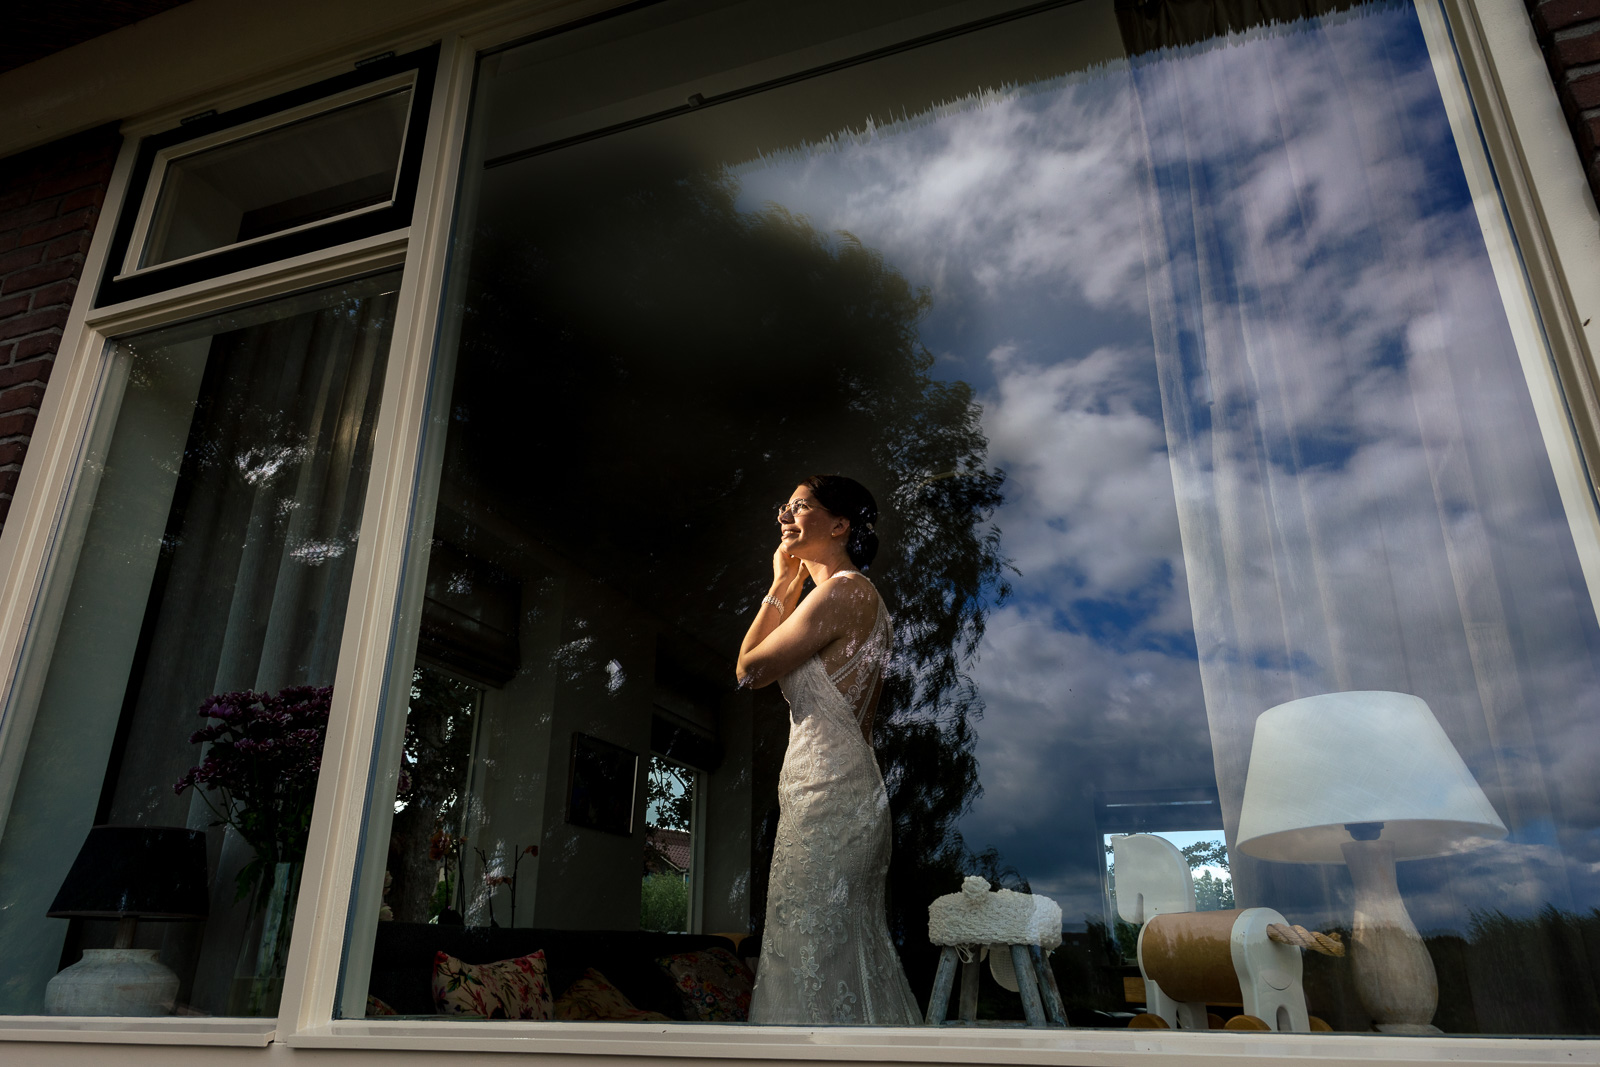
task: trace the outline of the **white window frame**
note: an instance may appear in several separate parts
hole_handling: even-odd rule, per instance
[[[337,1051],[493,1052],[789,1061],[846,1060],[903,1063],[1147,1064],[1179,1058],[1218,1062],[1397,1063],[1425,1060],[1482,1064],[1600,1063],[1600,1040],[1362,1035],[799,1027],[351,1020],[333,1019],[379,714],[385,691],[413,506],[454,202],[478,51],[622,5],[616,0],[529,0],[425,26],[397,24],[392,47],[443,39],[411,225],[404,229],[105,308],[90,306],[108,256],[115,211],[105,211],[95,233],[0,546],[0,823],[2,829],[31,723],[9,710],[28,706],[29,694],[15,692],[25,659],[49,651],[27,647],[53,547],[97,410],[108,338],[388,267],[403,270],[337,674],[334,701],[280,1014],[275,1020],[0,1017],[0,1041],[34,1042],[32,1060],[72,1061],[95,1062],[100,1044],[276,1046],[308,1063],[355,1062]],[[1594,202],[1523,8],[1509,0],[1416,0],[1503,292],[1520,287],[1531,313],[1512,325],[1592,591],[1600,574],[1600,522],[1593,505],[1600,462],[1600,391],[1593,353],[1600,337],[1600,244]],[[106,196],[110,206],[126,198],[138,134],[173,125],[170,118],[131,126]],[[214,96],[231,106],[283,90],[284,75]],[[364,50],[320,63],[317,77],[375,51]],[[1527,359],[1528,341],[1537,340],[1545,358]]]

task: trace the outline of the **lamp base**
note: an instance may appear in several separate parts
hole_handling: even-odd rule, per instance
[[[83,959],[58,973],[48,984],[45,995],[46,1012],[53,1015],[113,1016],[162,1016],[172,1013],[179,986],[178,976],[159,961],[157,949],[114,948],[85,950]]]
[[[1438,1033],[1430,1023],[1437,1006],[1438,990],[1434,964],[1398,893],[1393,844],[1382,840],[1354,840],[1343,844],[1342,850],[1354,884],[1355,895],[1350,957],[1357,994],[1373,1017],[1376,1030],[1387,1033]]]

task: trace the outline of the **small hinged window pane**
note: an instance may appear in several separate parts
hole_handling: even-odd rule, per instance
[[[218,113],[211,113],[142,139],[130,171],[128,198],[118,209],[109,252],[95,299],[100,308],[383,234],[397,234],[409,225],[417,189],[439,49],[435,44]]]
[[[382,205],[393,200],[413,90],[406,87],[169,160],[156,177],[161,184],[148,230],[132,269],[150,267]]]

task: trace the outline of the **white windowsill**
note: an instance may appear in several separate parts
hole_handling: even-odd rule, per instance
[[[1386,1035],[1094,1030],[1032,1030],[1025,1028],[788,1028],[739,1025],[462,1022],[370,1019],[342,1021],[297,1033],[283,1042],[291,1047],[403,1050],[439,1052],[516,1052],[805,1061],[846,1059],[881,1063],[1068,1064],[1083,1067],[1150,1064],[1152,1059],[1221,1062],[1392,1065],[1430,1063],[1468,1063],[1476,1065],[1600,1064],[1600,1041],[1562,1038],[1404,1037]]]
[[[17,1041],[75,1043],[138,1044],[265,1047],[274,1040],[276,1019],[177,1017],[143,1018],[107,1017],[9,1016],[0,1018],[0,1041]]]

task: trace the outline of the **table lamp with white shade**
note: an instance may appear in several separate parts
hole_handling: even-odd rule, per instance
[[[1398,692],[1359,691],[1326,694],[1295,700],[1269,709],[1257,719],[1235,847],[1256,858],[1282,862],[1347,864],[1355,887],[1351,961],[1357,991],[1381,1032],[1429,1032],[1437,1001],[1437,980],[1431,958],[1399,895],[1394,862],[1470,850],[1507,835],[1506,827],[1423,699]]]

